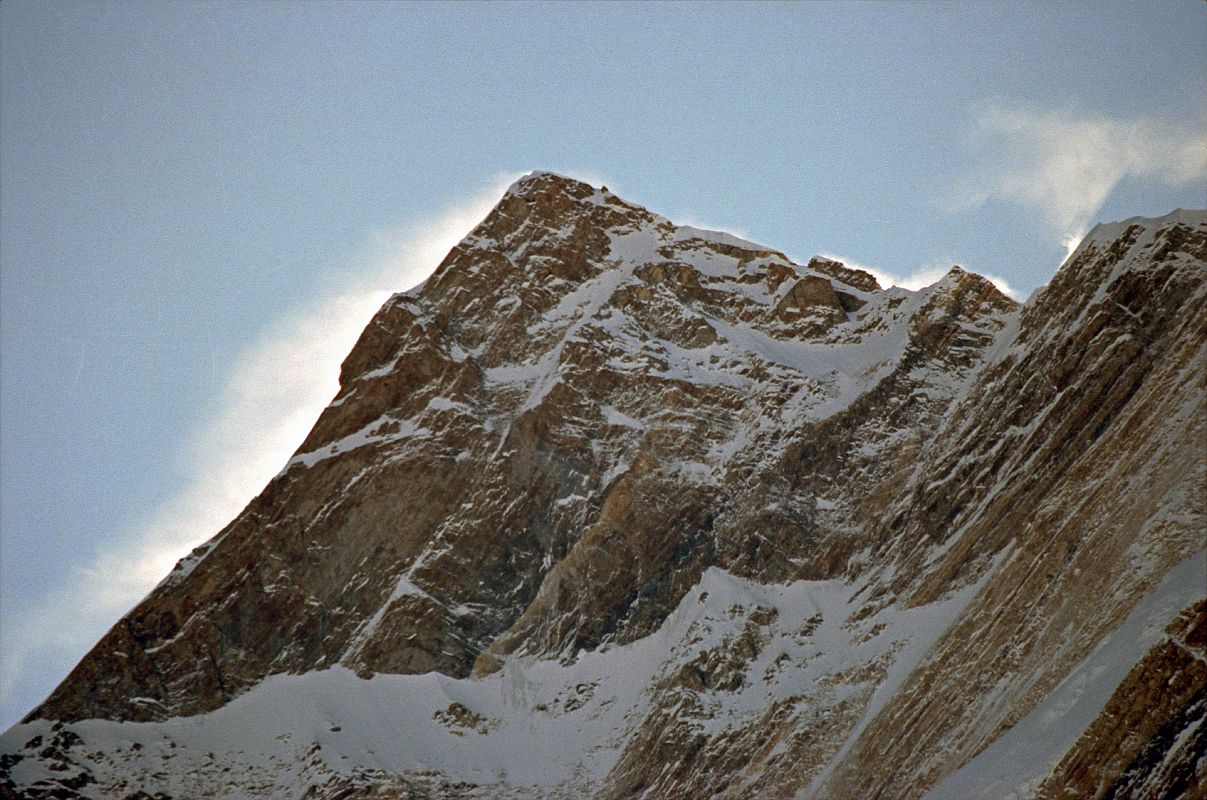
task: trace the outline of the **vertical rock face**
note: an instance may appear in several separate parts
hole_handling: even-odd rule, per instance
[[[340,391],[286,467],[231,525],[191,555],[97,645],[46,702],[0,739],[0,786],[32,796],[467,797],[852,797],[1147,796],[1205,786],[1203,617],[1207,430],[1203,408],[1207,321],[1207,213],[1191,212],[1097,227],[1047,287],[1022,307],[959,267],[921,292],[880,288],[871,275],[819,257],[802,267],[777,252],[724,234],[678,226],[605,190],[546,172],[521,179],[421,287],[387,301],[342,365]]]

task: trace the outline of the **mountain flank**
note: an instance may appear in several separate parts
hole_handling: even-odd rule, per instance
[[[880,286],[870,274],[821,257],[799,265],[778,251],[720,233],[677,225],[606,190],[543,171],[521,178],[419,288],[393,296],[374,317],[341,367],[340,389],[296,454],[237,518],[189,556],[103,638],[47,700],[0,740],[0,796],[117,798],[807,798],[1194,797],[1207,794],[1207,211],[1098,225],[1043,289],[1021,305],[959,266],[920,292]]]

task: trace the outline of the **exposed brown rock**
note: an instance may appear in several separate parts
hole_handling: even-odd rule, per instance
[[[807,264],[807,270],[823,273],[863,292],[875,292],[882,288],[871,274],[864,270],[850,268],[838,261],[821,257],[813,257]]]
[[[811,313],[817,314],[828,320],[839,321],[844,320],[843,307],[829,280],[818,276],[807,275],[792,286],[776,306],[776,311],[783,319],[795,315]]]
[[[1207,600],[1185,610],[1168,628],[1169,636],[1136,665],[1103,710],[1036,793],[1036,800],[1052,800],[1073,795],[1086,798],[1201,797],[1207,792],[1207,732],[1202,731],[1207,709]],[[1192,740],[1180,739],[1183,731],[1199,730]]]

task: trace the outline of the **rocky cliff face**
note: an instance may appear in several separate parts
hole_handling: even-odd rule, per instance
[[[41,707],[0,739],[0,784],[29,796],[470,797],[1003,797],[1138,797],[1207,791],[1206,684],[1202,597],[1206,596],[1204,359],[1207,355],[1207,214],[1195,211],[1098,227],[1045,289],[1021,308],[979,276],[957,269],[921,292],[880,288],[870,275],[821,258],[799,266],[780,253],[719,233],[677,226],[602,189],[543,172],[518,181],[422,287],[387,301],[343,364],[340,390],[294,458],[234,522],[187,558],[97,646]]]

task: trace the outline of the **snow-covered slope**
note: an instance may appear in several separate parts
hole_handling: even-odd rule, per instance
[[[521,179],[422,287],[387,301],[344,363],[340,391],[297,454],[239,518],[191,556],[107,636],[31,718],[0,737],[0,784],[30,796],[309,797],[917,797],[967,794],[1037,796],[1201,785],[1205,613],[1187,609],[1204,596],[1204,332],[1207,328],[1207,213],[1189,212],[1096,228],[1045,291],[1020,308],[984,279],[956,268],[926,290],[881,289],[870,275],[821,258],[802,266],[759,244],[672,223],[606,191],[545,172]]]

